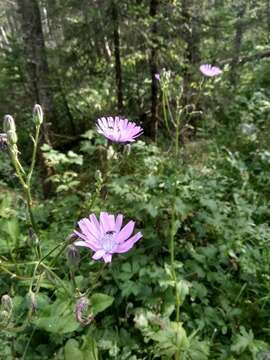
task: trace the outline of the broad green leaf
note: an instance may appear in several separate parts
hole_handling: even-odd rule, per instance
[[[32,321],[38,327],[52,333],[64,334],[67,333],[72,332],[78,329],[80,325],[75,319],[74,310],[74,304],[67,301],[65,302],[58,299],[52,304],[47,304],[47,306],[44,306],[37,315],[37,318]]]
[[[83,337],[83,344],[81,350],[83,354],[84,357],[82,358],[85,360],[98,360],[98,349],[95,341],[91,335],[89,334]]]
[[[65,360],[84,360],[84,356],[79,348],[78,340],[77,342],[75,339],[69,339],[66,343],[64,349],[64,356]]]
[[[100,293],[96,293],[91,296],[91,303],[93,316],[107,309],[113,303],[114,299],[114,298],[108,295]]]

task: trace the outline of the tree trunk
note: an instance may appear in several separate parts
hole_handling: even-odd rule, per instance
[[[193,112],[197,110],[193,107],[198,106],[196,99],[197,94],[191,86],[194,79],[194,69],[198,68],[200,60],[199,43],[200,45],[200,27],[199,18],[193,14],[194,8],[200,5],[196,2],[194,5],[193,0],[182,0],[182,14],[181,35],[186,45],[186,49],[184,55],[183,85],[183,90],[182,105],[185,109],[183,116],[181,130],[182,137],[181,135],[183,146],[185,141],[185,137],[190,131],[187,132],[187,123],[193,127],[192,134],[196,134],[197,123],[199,119],[199,115],[194,116]],[[192,106],[193,104],[197,105]]]
[[[120,38],[119,23],[118,4],[114,1],[116,0],[112,0],[112,9],[113,31],[114,50],[115,66],[115,78],[116,82],[117,104],[117,108],[119,113],[121,113],[123,108],[123,95],[122,74],[121,58],[120,49]]]
[[[55,110],[51,88],[49,79],[50,79],[49,69],[46,54],[44,38],[42,28],[40,10],[37,0],[17,0],[18,8],[20,15],[22,35],[24,42],[26,61],[26,68],[28,84],[33,103],[39,103],[43,108],[47,122],[43,127],[43,135],[46,142],[50,143],[48,124],[52,123],[55,127]]]
[[[157,22],[156,18],[158,6],[159,4],[159,0],[150,0],[150,9],[149,13],[151,18],[153,22],[151,32],[152,40],[151,38],[150,62],[151,84],[151,120],[150,131],[151,137],[157,140],[158,128],[158,81],[155,76],[158,72],[157,59],[157,42],[156,38],[157,34]]]
[[[43,108],[45,116],[45,121],[43,124],[41,141],[50,144],[50,138],[49,125],[56,126],[55,119],[56,112],[54,107],[53,98],[49,81],[50,77],[46,53],[39,6],[37,0],[17,0],[18,10],[20,15],[21,29],[24,43],[26,63],[26,73],[30,96],[31,96],[33,103],[39,103]],[[43,188],[44,196],[47,196],[51,191],[51,183],[45,180],[52,174],[52,169],[48,167],[43,157],[41,155],[43,182]]]
[[[233,52],[232,50],[233,55],[231,63],[231,67],[230,78],[231,84],[235,87],[237,83],[238,78],[237,73],[237,66],[239,62],[242,42],[245,24],[243,17],[245,13],[246,9],[246,3],[244,2],[238,6],[237,13],[237,20],[235,26],[235,37],[233,47]]]
[[[268,36],[270,33],[270,0],[267,0],[266,3],[266,14],[267,28]]]

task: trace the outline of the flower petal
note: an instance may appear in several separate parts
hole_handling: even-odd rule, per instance
[[[79,221],[78,220],[78,225],[83,234],[87,236],[90,235],[90,236],[92,235],[90,229],[91,224],[90,223],[89,219],[85,218],[84,218]]]
[[[102,231],[100,227],[100,225],[97,218],[95,214],[91,214],[90,213],[89,218],[95,229],[95,234],[96,232],[98,239],[102,235]]]
[[[91,248],[90,244],[85,241],[79,240],[77,242],[76,240],[73,244],[76,246],[83,247]]]
[[[96,251],[99,247],[100,248],[99,244],[93,237],[87,236],[83,234],[78,231],[74,230],[74,233],[80,238],[86,242],[92,250]]]
[[[123,219],[123,215],[122,214],[118,214],[116,218],[115,225],[115,230],[117,234],[120,230],[122,226]]]
[[[98,260],[104,256],[105,254],[105,250],[101,249],[99,251],[98,249],[92,257],[92,259],[97,260]]]
[[[103,255],[103,260],[104,258],[105,263],[107,263],[111,262],[112,258],[112,255],[108,253],[107,253]]]
[[[139,232],[136,234],[128,240],[124,242],[123,243],[118,245],[116,249],[115,248],[114,253],[124,253],[128,251],[133,247],[136,242],[142,238],[142,234]]]
[[[130,237],[134,229],[135,223],[134,221],[129,221],[127,225],[120,231],[116,238],[116,240],[119,244],[120,243],[124,241]]]
[[[113,231],[110,229],[110,225],[109,214],[106,212],[101,212],[100,215],[100,224],[104,232],[105,233],[109,231]]]

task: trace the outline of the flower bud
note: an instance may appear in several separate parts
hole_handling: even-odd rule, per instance
[[[4,132],[7,133],[8,131],[12,131],[16,133],[16,129],[15,122],[12,116],[10,115],[5,115],[3,125]]]
[[[130,155],[131,151],[131,145],[129,144],[125,144],[124,147],[124,153],[127,153],[125,154]]]
[[[91,313],[89,316],[88,311],[88,309],[90,304],[89,300],[85,297],[80,297],[82,298],[79,298],[76,304],[75,312],[76,314],[76,318],[79,323],[83,325],[87,325],[90,324],[93,319],[93,315]]]
[[[32,244],[37,245],[39,242],[38,236],[37,235],[32,227],[30,227],[28,233],[31,245]]]
[[[71,267],[77,267],[80,261],[80,255],[78,250],[75,246],[71,244],[67,248],[66,254],[67,260],[68,265]]]
[[[42,107],[38,104],[37,103],[34,107],[33,112],[33,120],[36,125],[41,125],[43,122],[43,116],[44,118]]]
[[[12,306],[13,306],[11,297],[7,294],[6,294],[2,296],[1,301],[1,305],[2,309],[8,312],[10,312],[12,310]]]
[[[18,140],[17,133],[14,131],[10,130],[8,131],[7,132],[7,139],[9,144],[14,145],[16,144]]]
[[[96,170],[95,175],[95,179],[100,182],[102,182],[102,174],[100,170]]]
[[[72,233],[66,237],[65,241],[69,242],[67,243],[72,243],[79,237],[74,233]]]
[[[7,324],[9,321],[10,317],[10,313],[5,310],[1,311],[0,312],[0,324]]]
[[[30,291],[28,294],[28,298],[27,300],[29,308],[34,312],[37,310],[37,303],[36,296],[34,292]]]

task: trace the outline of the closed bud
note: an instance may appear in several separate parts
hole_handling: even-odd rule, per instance
[[[8,142],[10,145],[14,145],[16,144],[18,140],[17,133],[14,131],[11,130],[7,131],[7,138]]]
[[[38,104],[37,103],[34,107],[33,112],[33,120],[36,125],[41,125],[43,122],[43,112],[42,107]]]
[[[34,313],[37,309],[37,303],[36,296],[34,292],[30,291],[28,295],[28,303],[30,308],[30,310],[31,308]]]
[[[83,325],[87,325],[91,323],[93,319],[93,315],[92,314],[88,314],[88,309],[90,305],[90,304],[89,300],[85,297],[82,297],[78,299],[76,303],[75,314],[76,312],[76,318],[79,323]]]
[[[80,261],[80,255],[78,250],[75,246],[71,244],[67,248],[66,254],[67,260],[68,265],[71,267],[77,267]]]
[[[73,243],[77,238],[78,240],[78,236],[74,233],[72,233],[66,237],[65,241],[69,242],[67,243]]]
[[[130,144],[126,144],[125,146],[124,144],[124,153],[127,153],[125,154],[130,155],[131,151],[131,145]]]
[[[12,131],[16,133],[16,127],[15,122],[12,116],[10,115],[5,115],[3,125],[4,132],[7,133],[8,131]]]
[[[0,324],[7,324],[9,321],[10,317],[10,313],[5,310],[1,311],[0,312]]]
[[[39,243],[39,239],[38,239],[37,235],[32,227],[30,227],[28,232],[30,243],[36,245]]]
[[[1,305],[2,309],[8,312],[10,312],[12,309],[12,301],[11,297],[7,294],[6,294],[2,296],[1,301]]]
[[[100,182],[102,182],[102,174],[100,170],[96,170],[95,175],[95,179]]]

